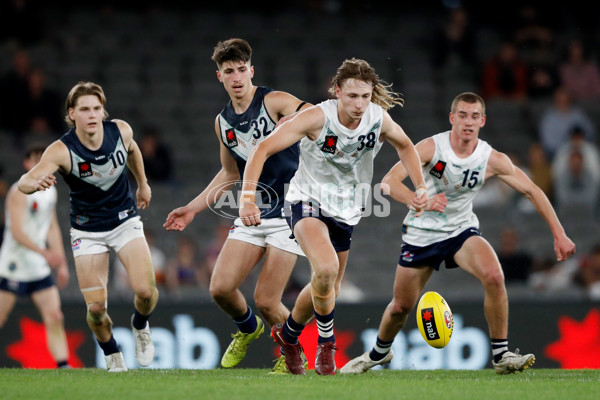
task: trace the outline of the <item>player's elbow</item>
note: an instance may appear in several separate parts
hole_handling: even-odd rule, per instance
[[[381,186],[383,191],[383,188],[387,188],[389,193],[389,189],[392,183],[391,181],[393,180],[392,174],[389,171],[383,178],[381,182]]]
[[[30,194],[34,192],[33,187],[32,189],[31,185],[27,185],[27,184],[24,177],[21,177],[18,182],[17,184],[18,190],[25,194]]]

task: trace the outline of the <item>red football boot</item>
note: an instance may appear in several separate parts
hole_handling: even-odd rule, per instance
[[[335,362],[335,351],[339,349],[336,347],[335,342],[327,342],[318,344],[315,362],[315,370],[317,374],[322,375],[336,375],[337,369]]]
[[[293,374],[305,375],[304,361],[302,358],[303,349],[300,343],[295,344],[291,344],[285,341],[282,335],[283,323],[278,323],[272,327],[271,335],[274,339],[281,347],[285,356],[285,361],[289,371]]]

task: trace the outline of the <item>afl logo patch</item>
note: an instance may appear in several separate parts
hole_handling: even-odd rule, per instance
[[[336,150],[338,137],[333,135],[327,135],[323,143],[321,150],[326,153],[334,154]]]
[[[81,240],[82,239],[76,239],[72,241],[72,249],[76,250],[80,248]]]
[[[230,148],[236,147],[238,144],[236,135],[234,129],[226,129],[225,134],[227,142],[227,146]]]
[[[430,171],[430,174],[439,179],[441,179],[442,176],[446,166],[446,162],[442,161],[438,161],[433,167]]]
[[[80,178],[82,178],[92,176],[93,173],[91,163],[86,161],[87,162],[80,162],[78,163],[78,167]]]

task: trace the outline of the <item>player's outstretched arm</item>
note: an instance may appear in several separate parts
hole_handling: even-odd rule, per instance
[[[128,153],[127,166],[132,173],[137,183],[137,189],[136,193],[137,207],[140,209],[146,209],[150,204],[152,193],[145,172],[143,161],[143,157],[140,149],[133,137],[133,131],[130,125],[126,122],[122,120],[112,120],[117,124],[122,136],[125,148],[126,148]]]
[[[384,111],[382,129],[382,137],[393,145],[397,151],[402,163],[406,175],[410,178],[416,190],[413,194],[408,204],[418,210],[420,215],[428,203],[428,196],[421,167],[422,163],[419,153],[413,143],[400,126],[392,120],[388,113]],[[409,194],[404,190],[402,190],[403,197]]]
[[[557,216],[555,211],[545,193],[518,167],[514,165],[508,156],[497,151],[493,150],[488,163],[488,170],[485,177],[495,175],[510,186],[527,197],[535,207],[540,215],[545,219],[554,237],[554,249],[557,257],[557,261],[563,261],[575,253],[576,247],[572,241],[566,234],[564,229]]]
[[[247,226],[256,226],[261,223],[260,216],[260,211],[255,203],[255,194],[258,180],[262,172],[265,162],[271,155],[289,147],[303,138],[308,137],[312,140],[316,140],[324,123],[325,118],[322,110],[318,107],[314,107],[300,113],[293,119],[277,127],[269,137],[264,140],[252,150],[246,164],[243,179],[242,195],[239,214],[243,223]]]
[[[224,193],[228,191],[240,177],[236,162],[228,150],[223,144],[220,138],[220,133],[217,116],[215,120],[215,131],[220,144],[220,156],[221,168],[206,188],[190,202],[184,206],[176,208],[169,213],[163,226],[167,231],[183,231],[192,221],[196,215],[218,201]]]
[[[56,184],[56,178],[54,174],[59,168],[66,172],[70,170],[70,159],[69,152],[65,144],[60,141],[56,141],[46,148],[38,164],[20,178],[18,182],[18,189],[25,194],[30,194],[41,190],[45,190]]]

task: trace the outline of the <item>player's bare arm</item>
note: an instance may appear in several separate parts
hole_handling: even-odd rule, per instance
[[[112,121],[117,124],[123,140],[123,143],[128,152],[127,165],[136,180],[137,184],[136,198],[138,208],[145,209],[149,206],[151,199],[151,189],[148,183],[144,168],[142,153],[133,137],[133,131],[130,125],[126,121],[116,119]]]
[[[222,195],[230,189],[236,181],[240,178],[236,163],[233,157],[223,144],[220,137],[220,131],[217,117],[215,120],[215,132],[220,145],[220,156],[221,168],[206,188],[202,192],[186,205],[175,209],[169,213],[163,226],[170,231],[182,231],[188,226],[196,215],[218,201]]]
[[[427,190],[425,185],[421,167],[421,160],[415,146],[400,126],[392,120],[388,113],[384,110],[381,137],[391,143],[397,151],[402,163],[416,190],[410,202],[415,209],[422,210],[427,206],[428,200]]]
[[[388,194],[395,200],[417,210],[417,204],[413,204],[413,200],[416,200],[415,193],[402,182],[409,176],[401,160],[394,165],[382,180],[384,194]],[[420,158],[422,165],[427,165],[432,159],[435,149],[435,145],[432,138],[427,138],[417,144],[415,148]],[[422,211],[433,211],[444,212],[448,200],[443,192],[428,198],[428,202]],[[416,217],[422,214],[417,212]]]
[[[261,174],[265,162],[269,156],[289,147],[303,138],[307,137],[311,140],[315,140],[318,136],[325,122],[325,117],[323,111],[318,107],[313,107],[299,114],[294,118],[293,122],[284,124],[275,129],[271,135],[252,150],[248,159],[244,174],[240,210],[240,215],[243,223],[247,226],[256,226],[260,224],[260,211],[255,203],[255,193],[258,180]]]
[[[18,184],[18,189],[25,194],[30,194],[42,190],[46,190],[57,183],[55,174],[58,169],[66,173],[70,172],[71,167],[71,163],[69,151],[65,144],[58,139],[50,145],[44,152],[38,164],[20,178]]]
[[[264,99],[266,108],[270,116],[275,119],[276,127],[293,118],[301,111],[313,106],[310,104],[302,101],[289,93],[280,91],[274,91],[267,94]]]
[[[536,208],[539,213],[545,220],[550,228],[554,238],[554,248],[558,261],[563,261],[575,253],[575,245],[567,235],[556,214],[549,200],[545,194],[521,169],[514,165],[508,156],[495,150],[493,150],[490,156],[486,173],[486,177],[495,175],[510,186],[527,197]]]
[[[64,250],[62,253],[54,251],[54,249],[40,247],[34,242],[30,238],[23,230],[23,227],[27,210],[27,195],[19,191],[14,184],[7,194],[6,201],[7,214],[11,217],[11,233],[15,240],[21,245],[43,256],[51,267],[55,268],[62,262],[64,262]]]
[[[54,267],[57,272],[57,285],[60,290],[67,286],[69,279],[69,272],[64,250],[63,239],[56,212],[56,210],[54,210],[47,237],[48,249],[49,250],[60,257],[59,261]]]

